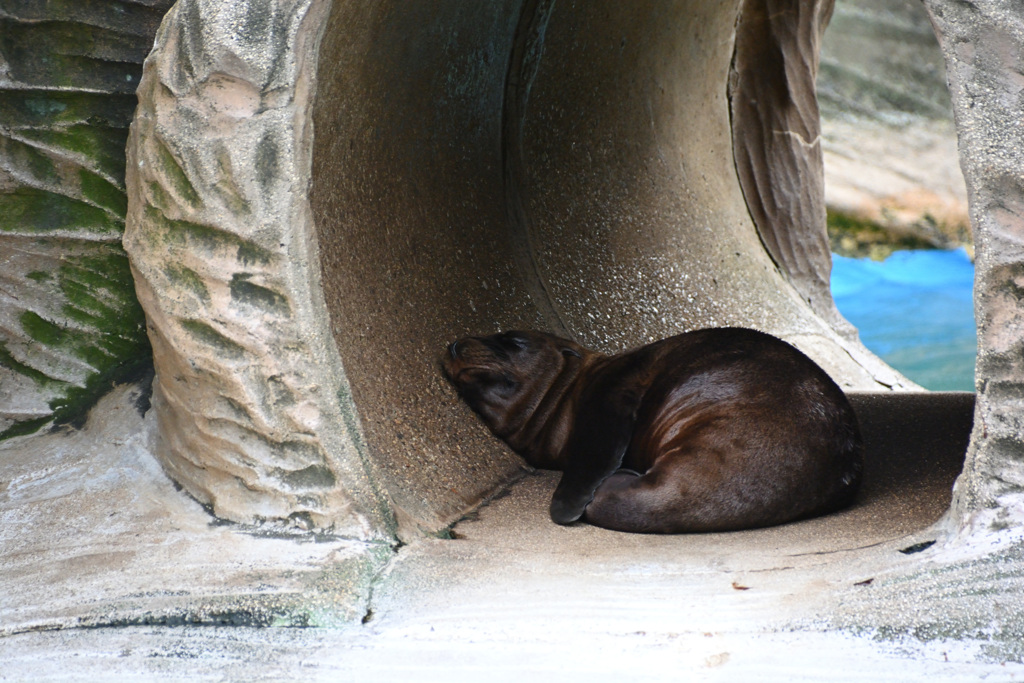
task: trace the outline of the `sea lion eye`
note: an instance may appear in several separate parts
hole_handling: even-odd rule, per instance
[[[504,341],[512,347],[518,350],[523,350],[527,348],[529,344],[529,340],[524,336],[514,333],[505,334]]]
[[[577,351],[570,348],[566,347],[561,349],[561,353],[565,356],[579,358],[581,358],[581,354]]]

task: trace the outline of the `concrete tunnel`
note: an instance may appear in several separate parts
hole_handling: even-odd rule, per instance
[[[1020,313],[1022,158],[999,152],[1022,147],[999,93],[1011,92],[1022,41],[985,2],[972,9],[941,1],[927,2],[946,56],[977,245],[979,351],[977,406],[971,394],[892,396],[917,388],[862,347],[831,301],[815,78],[820,40],[832,3],[767,0],[644,2],[521,0],[481,3],[373,3],[319,0],[234,4],[182,0],[165,18],[139,88],[140,103],[129,140],[127,247],[154,352],[155,450],[171,477],[218,515],[239,522],[274,520],[366,539],[439,533],[517,475],[523,465],[461,405],[438,371],[438,355],[456,336],[524,326],[558,332],[606,352],[620,350],[690,329],[727,325],[755,327],[787,339],[820,363],[855,399],[878,475],[869,499],[903,500],[918,529],[934,522],[949,507],[949,491],[968,453],[950,517],[955,527],[1019,517],[1022,475]],[[895,410],[920,426],[910,435],[871,431]]]

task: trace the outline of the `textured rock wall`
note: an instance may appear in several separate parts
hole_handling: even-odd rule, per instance
[[[162,26],[139,88],[140,105],[132,126],[128,163],[129,208],[124,244],[130,255],[140,300],[146,309],[156,368],[153,402],[158,427],[155,448],[171,476],[218,515],[245,522],[280,521],[303,528],[325,529],[353,538],[370,538],[386,533],[389,518],[370,481],[368,458],[343,368],[331,341],[319,285],[319,263],[306,194],[311,155],[310,102],[315,86],[317,49],[328,3],[320,0],[284,0],[253,3],[183,0],[172,9]]]
[[[853,219],[880,226],[892,239],[910,238],[939,247],[957,246],[971,241],[966,192],[956,146],[956,135],[942,54],[924,4],[904,0],[838,0],[822,45],[821,70],[818,84],[826,174],[825,200],[838,221]],[[873,250],[883,256],[883,246]]]
[[[818,98],[823,114],[833,117],[855,115],[899,125],[912,117],[952,120],[952,108],[941,51],[924,4],[903,0],[837,0],[821,48]]]
[[[0,439],[34,431],[49,422],[75,422],[114,382],[126,379],[149,365],[150,352],[127,261],[121,245],[126,208],[124,151],[143,59],[170,0],[110,1],[71,5],[61,3],[7,2],[0,5]]]
[[[1024,153],[1024,127],[1020,126],[1024,103],[1024,15],[1006,3],[981,0],[969,3],[928,0],[926,4],[936,26],[947,67],[975,238],[976,256],[975,312],[978,325],[977,402],[974,430],[964,471],[955,488],[953,516],[961,525],[998,528],[1024,525]]]

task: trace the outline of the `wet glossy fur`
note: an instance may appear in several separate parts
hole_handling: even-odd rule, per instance
[[[851,503],[859,484],[862,467],[862,444],[856,417],[843,392],[814,362],[785,342],[754,330],[721,328],[686,333],[611,357],[587,350],[573,342],[540,332],[514,332],[462,339],[451,345],[443,361],[444,370],[463,398],[496,434],[534,466],[565,471],[551,502],[551,518],[562,525],[582,518],[598,526],[633,532],[703,532],[762,527],[834,511]]]

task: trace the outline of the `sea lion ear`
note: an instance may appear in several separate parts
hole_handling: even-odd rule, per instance
[[[570,348],[566,347],[561,349],[561,353],[565,356],[570,357],[581,358],[581,354],[577,351]]]

